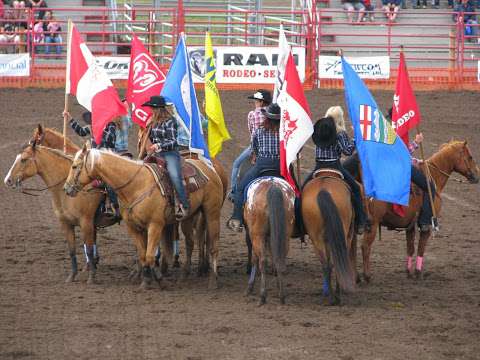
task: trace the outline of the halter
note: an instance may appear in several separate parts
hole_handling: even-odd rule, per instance
[[[451,174],[449,174],[441,169],[431,161],[426,161],[427,165],[432,167],[447,178],[447,180],[450,178]],[[462,159],[466,169],[467,169],[467,178],[472,177],[473,177],[473,172],[467,162],[465,156],[464,151],[462,151],[462,154],[461,159]],[[466,181],[462,179],[457,179],[452,177],[452,180],[457,182],[460,183],[466,183]]]

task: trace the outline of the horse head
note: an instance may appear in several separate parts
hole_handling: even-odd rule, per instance
[[[22,151],[17,155],[15,160],[12,166],[4,179],[4,183],[8,186],[14,188],[21,188],[22,182],[27,179],[34,176],[38,173],[38,169],[35,157],[36,153],[36,141],[32,140],[27,145],[23,147]]]
[[[38,145],[42,145],[51,148],[55,149],[62,150],[64,145],[64,139],[63,134],[54,129],[45,127],[41,126],[43,125],[38,124],[33,133],[32,141],[33,139]],[[73,142],[68,138],[66,139],[67,151],[68,154],[73,154],[77,152],[80,148]]]
[[[66,194],[73,197],[77,195],[86,185],[90,183],[95,179],[92,175],[92,172],[94,164],[94,156],[92,156],[91,163],[90,165],[92,169],[88,169],[87,164],[90,157],[89,155],[92,151],[96,152],[96,149],[91,150],[88,142],[76,153],[67,178],[64,187]]]
[[[470,183],[475,184],[479,183],[480,175],[480,171],[475,161],[467,144],[467,141],[455,141],[448,144],[454,150],[452,154],[453,158],[453,170],[459,173],[465,177]]]

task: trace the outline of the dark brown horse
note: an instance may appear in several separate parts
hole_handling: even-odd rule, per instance
[[[340,303],[340,290],[353,291],[355,287],[353,263],[354,249],[356,244],[353,226],[354,222],[354,214],[351,201],[351,194],[347,184],[333,173],[329,175],[324,175],[314,178],[305,185],[302,192],[302,212],[305,229],[313,243],[314,248],[320,259],[323,270],[323,295],[327,296],[330,304],[334,305]],[[335,270],[336,286],[335,295],[332,290],[331,280],[332,268]]]
[[[295,193],[288,183],[283,179],[271,177],[262,177],[252,182],[247,192],[247,198],[244,207],[244,217],[247,230],[247,235],[251,240],[253,247],[253,264],[247,289],[247,294],[252,294],[256,275],[256,269],[259,269],[261,276],[260,304],[265,304],[267,295],[266,288],[265,263],[267,251],[272,254],[272,265],[276,273],[279,292],[280,302],[285,304],[285,295],[283,279],[286,268],[286,258],[289,247],[289,240],[293,230],[295,216],[294,211]]]
[[[372,223],[371,231],[365,233],[362,245],[363,263],[363,276],[368,283],[371,279],[371,271],[370,258],[372,245],[375,239],[377,230],[381,226],[385,226],[390,229],[406,229],[407,253],[406,270],[409,277],[413,275],[413,258],[415,251],[416,220],[421,209],[423,194],[421,190],[412,184],[409,206],[405,208],[405,217],[400,217],[393,210],[392,204],[368,198],[367,204]],[[471,154],[466,141],[451,141],[440,147],[439,151],[429,158],[426,162],[429,167],[436,189],[435,207],[437,216],[441,213],[441,194],[452,173],[456,172],[462,175],[471,183],[479,183],[479,170]],[[415,272],[417,279],[422,277],[424,255],[427,243],[432,231],[427,232],[420,232],[420,237],[418,245]],[[426,164],[421,164],[422,172]]]

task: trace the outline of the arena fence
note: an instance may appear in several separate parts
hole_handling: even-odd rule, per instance
[[[228,5],[223,8],[136,8],[127,4],[120,8],[52,8],[56,20],[61,26],[58,43],[47,43],[33,31],[38,13],[29,9],[12,19],[0,19],[0,25],[15,24],[14,28],[7,28],[0,35],[0,53],[29,53],[29,76],[0,76],[0,87],[22,87],[26,86],[53,87],[64,87],[67,19],[73,19],[92,51],[96,56],[124,58],[121,64],[112,60],[108,66],[127,67],[132,31],[140,38],[158,62],[166,68],[171,60],[180,31],[186,32],[188,47],[203,48],[205,31],[210,31],[215,46],[250,49],[273,49],[277,46],[279,28],[282,23],[289,43],[304,51],[305,57],[305,87],[337,88],[343,85],[341,79],[324,79],[319,70],[319,57],[335,55],[341,49],[346,56],[388,56],[390,61],[390,78],[384,79],[366,80],[371,88],[393,89],[395,83],[399,52],[404,51],[409,68],[411,79],[417,89],[479,89],[478,65],[480,58],[479,29],[477,24],[465,24],[463,14],[437,10],[428,12],[403,11],[398,22],[386,21],[381,12],[375,12],[375,22],[365,22],[360,25],[348,23],[344,10],[320,8],[309,11],[271,10],[258,11],[254,9]],[[218,83],[222,89],[243,89],[258,87],[260,83]],[[118,86],[125,86],[125,80],[118,80]]]

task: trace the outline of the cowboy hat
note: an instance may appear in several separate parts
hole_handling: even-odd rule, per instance
[[[314,131],[312,135],[312,139],[316,146],[321,147],[321,148],[333,145],[336,143],[337,133],[336,129],[335,120],[330,116],[319,119],[314,126]]]
[[[267,104],[270,104],[272,100],[272,97],[270,91],[262,89],[258,89],[253,95],[248,96],[248,99],[252,99],[262,101]]]
[[[261,110],[265,117],[268,119],[276,121],[280,121],[280,118],[281,110],[278,104],[274,103],[272,104],[271,104],[267,107]]]
[[[151,96],[149,101],[148,101],[141,106],[148,106],[154,108],[158,108],[165,107],[171,105],[172,105],[172,103],[167,101],[164,96]]]

